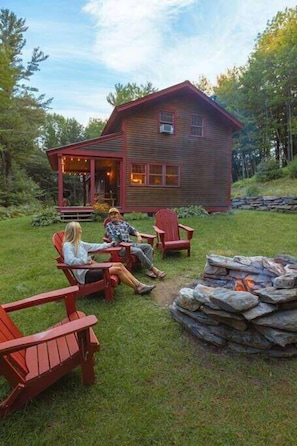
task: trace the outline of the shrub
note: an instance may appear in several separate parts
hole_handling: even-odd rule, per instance
[[[125,220],[129,221],[138,220],[142,220],[148,218],[148,215],[146,213],[136,212],[132,211],[134,212],[125,215]]]
[[[173,209],[177,214],[178,218],[184,218],[194,216],[204,217],[209,215],[207,211],[201,206],[194,205],[190,205],[190,206],[174,208]]]
[[[274,180],[279,178],[283,178],[284,174],[282,170],[279,166],[277,161],[273,159],[266,159],[268,160],[263,160],[258,164],[257,168],[257,172],[255,176],[256,177],[256,181],[263,182]]]
[[[54,209],[56,208],[45,208],[38,214],[34,215],[31,224],[33,226],[47,226],[60,222],[60,217],[59,213]]]
[[[97,221],[97,220],[102,221],[108,216],[109,206],[107,203],[96,203],[93,205],[94,215],[94,220]]]
[[[255,185],[251,185],[247,187],[246,187],[244,196],[245,195],[247,197],[256,197],[260,195],[260,191],[258,187]]]
[[[18,206],[11,206],[5,207],[0,205],[0,220],[2,220],[19,217],[23,216],[32,215],[36,212],[41,209],[41,204],[38,202],[32,202],[34,203]]]
[[[296,178],[297,178],[297,156],[295,156],[293,160],[288,164],[287,169],[289,173],[289,177],[293,179]]]

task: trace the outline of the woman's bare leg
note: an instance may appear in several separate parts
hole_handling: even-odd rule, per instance
[[[136,291],[139,291],[145,287],[149,287],[152,289],[155,287],[146,285],[138,280],[128,269],[121,263],[113,263],[112,267],[108,269],[112,275],[113,274],[117,275],[121,280],[124,283],[128,286],[132,288]]]

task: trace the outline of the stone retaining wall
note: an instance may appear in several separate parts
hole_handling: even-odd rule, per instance
[[[291,196],[282,197],[268,196],[261,196],[257,197],[248,197],[232,198],[232,209],[254,210],[269,211],[281,212],[286,213],[297,213],[297,197]]]

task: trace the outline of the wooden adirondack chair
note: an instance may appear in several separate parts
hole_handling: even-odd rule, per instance
[[[30,400],[77,366],[81,366],[83,384],[93,384],[95,379],[94,370],[94,353],[99,350],[99,343],[91,327],[97,323],[97,319],[94,315],[88,316],[81,312],[75,310],[76,294],[79,288],[75,286],[41,294],[22,300],[1,305],[0,310],[0,372],[6,379],[12,389],[8,395],[0,404],[0,418],[4,417],[9,413],[20,408]],[[9,312],[24,309],[51,302],[61,300],[65,301],[67,317],[56,325],[40,333],[24,336],[9,316]]]
[[[122,242],[121,241],[120,246],[125,248],[125,254],[124,256],[117,254],[117,259],[114,258],[112,261],[117,261],[125,264],[126,268],[130,271],[132,271],[133,267],[141,265],[137,257],[131,253],[130,249],[131,245],[131,243]],[[154,241],[156,237],[155,235],[140,233],[141,237],[147,240],[145,241],[153,247]],[[112,219],[111,218],[111,217],[107,217],[103,223],[105,229],[107,225]],[[107,234],[106,233],[103,238],[103,241],[108,242],[112,241],[108,238]]]
[[[176,212],[170,209],[162,209],[157,211],[155,215],[155,222],[154,229],[156,233],[157,237],[157,248],[161,249],[163,258],[164,259],[167,251],[172,250],[187,250],[188,256],[190,256],[191,244],[191,240],[193,236],[194,229],[184,225],[178,223],[178,218]],[[186,232],[186,239],[180,238],[180,229]]]
[[[103,291],[107,302],[113,299],[113,291],[116,286],[120,283],[118,276],[110,274],[109,269],[112,265],[112,264],[108,262],[102,263],[94,263],[89,265],[75,266],[69,266],[64,263],[63,251],[64,231],[59,231],[61,232],[56,232],[53,236],[53,243],[59,255],[56,259],[57,263],[57,268],[62,270],[66,277],[70,285],[77,285],[79,289],[77,293],[77,297],[79,297],[97,293]],[[100,269],[103,273],[103,278],[100,280],[92,283],[84,284],[79,284],[72,272],[72,269],[87,269],[85,268],[97,270]],[[116,248],[112,248],[113,252]]]

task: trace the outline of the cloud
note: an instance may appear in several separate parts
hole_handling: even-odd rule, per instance
[[[175,19],[190,6],[194,4],[196,0],[135,0],[126,0],[124,3],[117,0],[90,0],[83,9],[86,13],[91,14],[96,25],[96,41],[94,49],[97,58],[106,66],[111,69],[121,72],[134,72],[146,68],[149,61],[155,58],[161,48],[164,48],[164,35],[172,31]]]
[[[94,57],[107,68],[119,73],[130,76],[129,81],[142,82],[149,80],[160,88],[188,79],[196,81],[201,73],[214,83],[218,74],[226,72],[228,68],[245,64],[254,46],[257,34],[264,31],[267,23],[279,10],[284,10],[284,0],[267,0],[260,2],[256,0],[245,2],[241,0],[215,0],[135,0],[89,0],[82,10],[91,16],[95,24]],[[294,4],[293,0],[287,0],[286,5]]]

